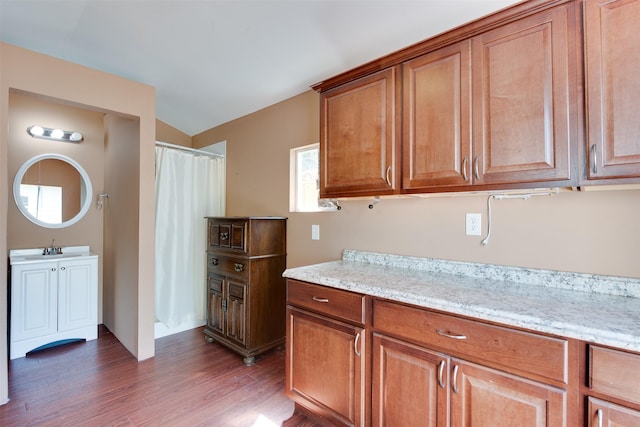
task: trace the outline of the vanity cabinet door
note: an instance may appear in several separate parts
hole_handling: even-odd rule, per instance
[[[58,262],[47,262],[38,264],[14,265],[11,269],[12,280],[11,293],[11,342],[55,334],[57,330],[58,302]]]
[[[97,292],[97,260],[90,261],[82,260],[59,262],[58,269],[58,331],[65,331],[97,324],[97,307],[98,303]]]

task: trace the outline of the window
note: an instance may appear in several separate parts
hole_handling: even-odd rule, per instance
[[[39,220],[49,223],[58,224],[62,222],[62,187],[38,185],[20,184],[20,194],[23,204],[31,215]]]
[[[322,206],[319,197],[319,143],[308,145],[291,149],[290,160],[290,211],[295,212],[312,212],[317,211],[336,210],[331,204],[326,204],[329,206]]]

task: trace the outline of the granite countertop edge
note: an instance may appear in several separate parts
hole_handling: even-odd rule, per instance
[[[288,269],[283,273],[284,277],[308,282],[496,323],[618,348],[640,353],[640,279],[502,266],[344,250],[342,260]]]

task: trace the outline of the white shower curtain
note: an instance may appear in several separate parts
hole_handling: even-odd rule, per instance
[[[180,329],[181,325],[201,325],[205,323],[206,284],[206,223],[205,216],[217,216],[224,215],[225,189],[225,168],[224,159],[205,155],[197,155],[175,149],[156,146],[156,212],[155,235],[156,239],[155,266],[155,305],[156,321],[160,322],[170,329]]]

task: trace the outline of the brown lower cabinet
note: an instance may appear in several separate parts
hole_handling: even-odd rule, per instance
[[[320,285],[287,279],[286,391],[300,410],[316,418],[319,425],[360,426],[490,427],[508,426],[527,427],[604,427],[640,427],[640,354],[488,322]]]
[[[614,426],[619,427],[640,427],[640,355],[632,353],[590,344],[587,353],[588,387],[587,392],[587,427],[593,427]]]

